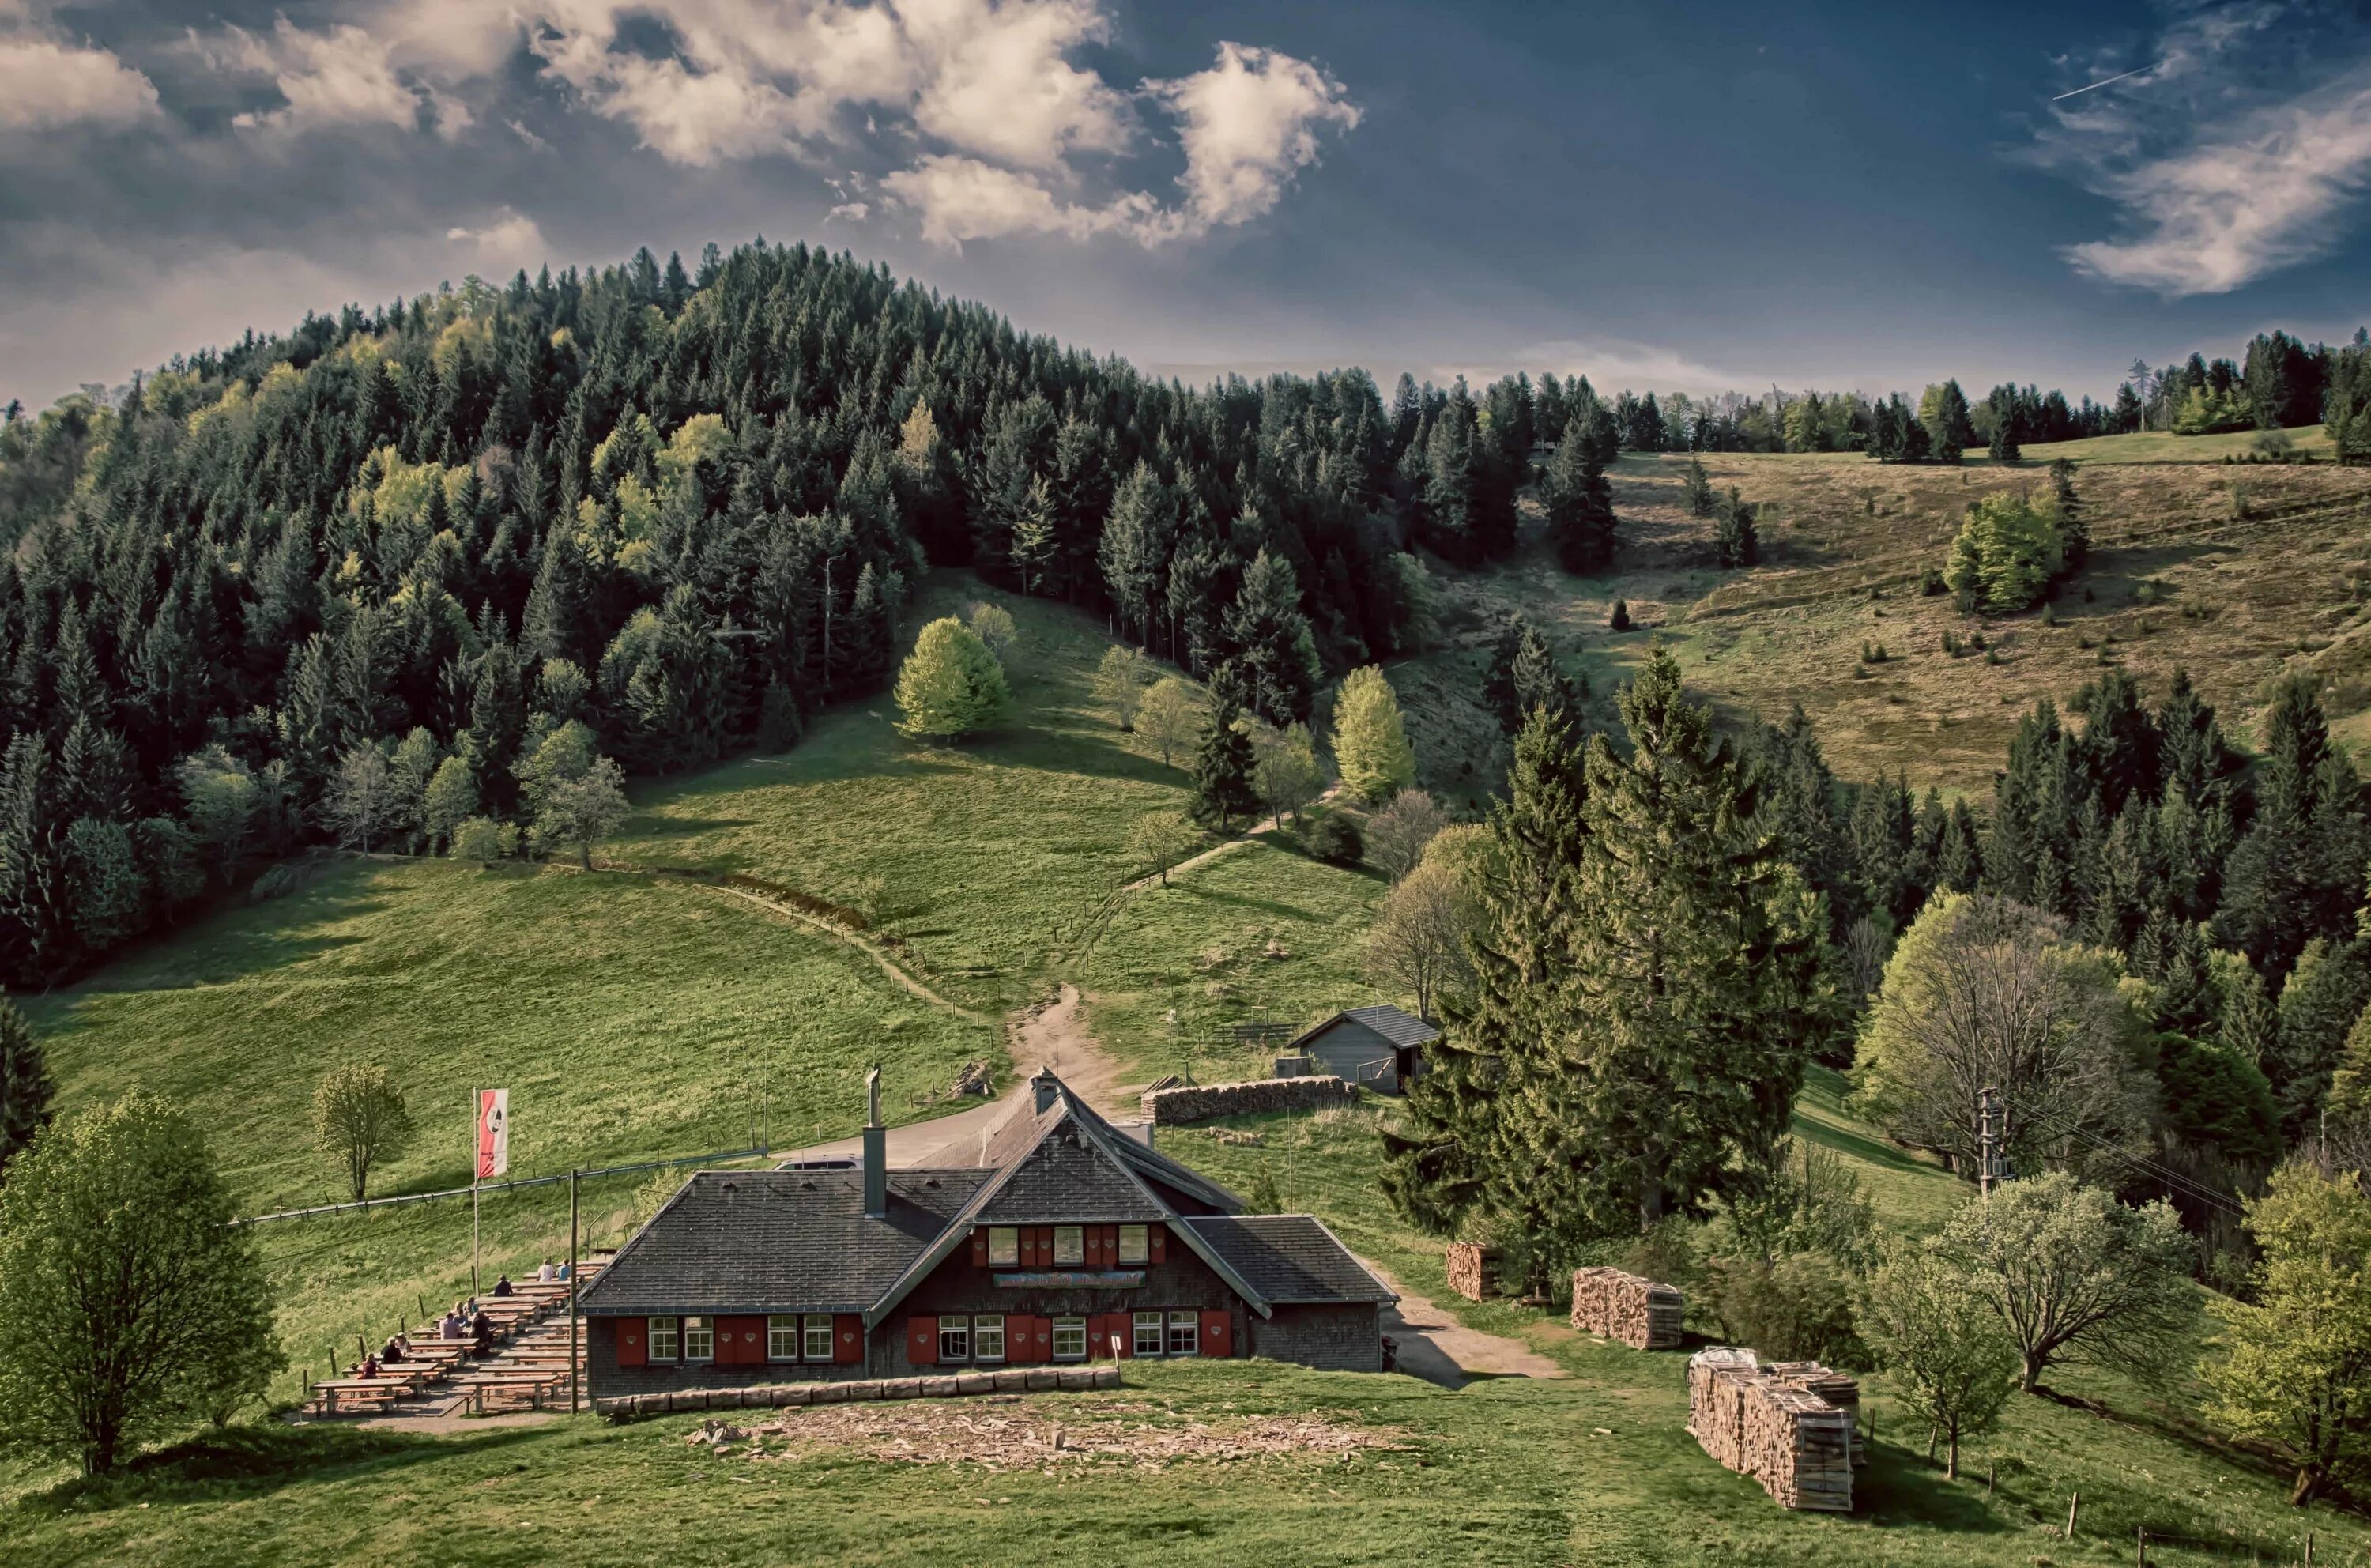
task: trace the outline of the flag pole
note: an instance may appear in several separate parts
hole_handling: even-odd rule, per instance
[[[570,1327],[570,1384],[572,1414],[579,1410],[579,1347],[577,1264],[579,1239],[579,1182],[582,1172],[573,1170],[570,1177],[571,1198],[571,1234],[568,1272]]]
[[[479,1252],[479,1240],[484,1233],[477,1223],[477,1182],[479,1182],[477,1147],[479,1115],[485,1115],[479,1108],[479,1090],[469,1091],[469,1296],[477,1298],[477,1256]]]

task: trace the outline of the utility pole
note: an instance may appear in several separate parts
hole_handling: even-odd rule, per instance
[[[470,1157],[473,1235],[471,1295],[474,1299],[479,1294],[481,1239],[480,1214],[479,1132],[480,1099],[479,1090],[470,1090]]]
[[[1995,1184],[2007,1179],[2008,1173],[2005,1152],[2005,1129],[2001,1097],[1997,1089],[1988,1086],[1980,1090],[1978,1103],[1980,1122],[1978,1172],[1980,1192],[1987,1198]]]

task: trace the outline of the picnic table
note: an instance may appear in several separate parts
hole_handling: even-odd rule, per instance
[[[335,1413],[341,1397],[354,1402],[368,1402],[374,1401],[389,1403],[410,1390],[407,1383],[388,1378],[338,1378],[313,1384],[312,1391],[324,1414]]]

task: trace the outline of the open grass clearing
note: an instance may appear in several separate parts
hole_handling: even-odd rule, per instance
[[[743,872],[864,912],[908,967],[956,1000],[985,1010],[1013,1007],[1034,996],[1048,957],[1081,932],[1102,897],[1141,870],[1128,854],[1129,836],[1144,813],[1184,806],[1188,779],[1119,731],[1093,697],[1093,669],[1112,640],[1083,614],[1066,606],[995,593],[964,573],[938,573],[908,616],[908,629],[986,598],[1012,611],[1021,635],[1008,665],[1015,698],[1014,719],[1004,730],[952,746],[927,746],[898,736],[888,694],[821,714],[799,745],[780,756],[755,756],[635,790],[637,810],[607,853],[622,863]]]

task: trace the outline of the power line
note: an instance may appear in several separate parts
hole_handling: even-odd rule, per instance
[[[2025,1115],[2047,1128],[2082,1140],[2192,1198],[2243,1219],[2246,1214],[2242,1199],[2221,1189],[2215,1188],[2154,1160],[2133,1153],[2074,1123],[2028,1106],[2018,1107]]]
[[[2050,101],[2058,102],[2158,68],[2165,63],[2154,64],[2134,69],[2056,96]]]

